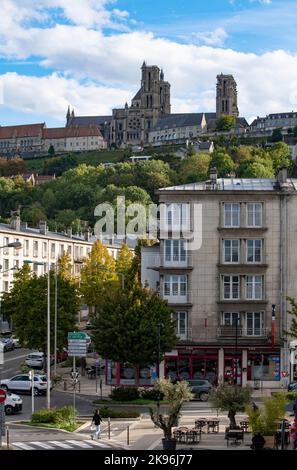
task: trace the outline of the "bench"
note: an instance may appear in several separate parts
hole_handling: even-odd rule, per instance
[[[243,441],[244,443],[244,430],[240,430],[234,429],[235,430],[230,430],[226,431],[225,438],[227,441],[227,447],[229,447],[229,443],[231,445],[240,445]]]

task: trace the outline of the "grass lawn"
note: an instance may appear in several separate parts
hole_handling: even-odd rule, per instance
[[[23,423],[35,427],[54,428],[68,431],[73,432],[81,426],[82,426],[83,423],[79,422],[81,423],[76,422],[75,424],[65,424],[43,423],[34,423],[31,422],[27,423]]]

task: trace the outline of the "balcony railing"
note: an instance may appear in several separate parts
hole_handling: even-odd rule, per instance
[[[173,304],[188,304],[192,303],[192,292],[189,291],[183,295],[181,294],[176,295],[170,294],[165,294],[164,290],[161,290],[160,295],[163,299],[168,301],[168,303]]]
[[[193,267],[193,261],[192,254],[186,254],[185,258],[184,260],[180,259],[176,259],[166,260],[166,255],[162,254],[160,255],[159,264],[160,262],[159,267],[170,268],[189,268]]]
[[[267,328],[243,328],[242,326],[238,326],[237,328],[234,326],[229,326],[223,325],[219,327],[218,326],[218,331],[217,333],[219,337],[230,338],[236,338],[236,336],[239,338],[245,337],[254,338],[264,337],[268,337],[269,331]]]
[[[177,332],[176,330],[176,334],[179,339],[179,341],[192,341],[192,329],[186,329],[182,332]]]

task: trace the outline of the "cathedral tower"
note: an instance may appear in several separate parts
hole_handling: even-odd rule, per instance
[[[233,75],[226,75],[222,74],[217,76],[217,89],[216,108],[216,112],[217,118],[223,115],[228,115],[238,117],[239,113],[237,101],[237,85]]]

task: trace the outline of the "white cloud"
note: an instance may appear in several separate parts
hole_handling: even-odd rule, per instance
[[[279,50],[261,54],[245,53],[215,47],[227,34],[223,28],[219,28],[210,33],[204,33],[203,41],[209,45],[181,44],[175,41],[157,37],[147,32],[129,32],[105,35],[99,26],[115,17],[126,20],[128,13],[115,9],[107,11],[105,6],[114,4],[108,0],[40,0],[41,9],[33,10],[36,0],[1,0],[3,26],[0,32],[0,56],[12,60],[30,60],[34,57],[41,57],[40,63],[43,67],[59,71],[46,77],[32,77],[15,74],[7,74],[0,76],[5,92],[5,104],[16,110],[25,111],[56,117],[64,120],[65,110],[70,102],[75,107],[77,112],[83,114],[106,114],[114,107],[121,106],[135,94],[140,85],[140,67],[143,61],[163,67],[166,79],[171,83],[173,112],[198,111],[213,111],[215,107],[215,93],[216,75],[221,72],[234,74],[238,84],[240,114],[248,118],[271,112],[291,110],[297,103],[292,102],[292,96],[296,96],[294,83],[297,78],[297,54]],[[70,20],[70,24],[49,24],[47,8],[62,7],[63,15]],[[37,22],[37,26],[30,24],[32,17]],[[82,15],[82,4],[87,7]]]
[[[226,39],[227,39],[228,35],[226,31],[222,28],[218,28],[213,31],[209,31],[193,33],[192,36],[195,41],[211,46],[223,46]]]

